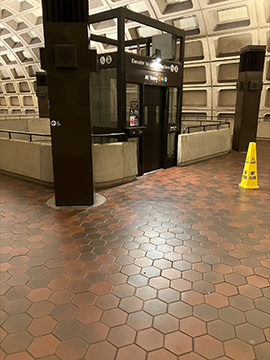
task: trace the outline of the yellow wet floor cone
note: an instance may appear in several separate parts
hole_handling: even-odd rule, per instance
[[[239,186],[245,189],[258,189],[259,187],[257,183],[257,166],[256,147],[256,143],[254,142],[250,142],[249,145],[248,152],[246,158],[244,169],[241,182]]]

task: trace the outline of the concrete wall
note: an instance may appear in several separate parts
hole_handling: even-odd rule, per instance
[[[257,138],[261,139],[265,139],[269,140],[270,138],[270,121],[260,121],[258,124],[257,134]]]
[[[50,120],[46,118],[21,118],[19,119],[13,118],[9,119],[0,119],[0,128],[3,129],[13,130],[24,131],[41,133],[50,134]]]
[[[50,120],[43,118],[32,118],[26,119],[28,118],[14,119],[0,119],[0,129],[14,130],[21,131],[37,133],[50,134]],[[12,139],[19,139],[29,141],[29,135],[16,134],[12,134]],[[33,137],[33,141],[50,141],[50,139],[42,137]],[[1,133],[1,137],[8,137],[8,134]]]
[[[48,143],[32,142],[16,139],[8,139],[0,138],[0,168],[3,170],[21,175],[38,180],[51,183],[53,182],[53,173],[52,160],[51,145]]]
[[[182,166],[197,162],[217,156],[223,154],[227,152],[231,149],[231,136],[230,129],[222,129],[220,130],[213,130],[205,132],[201,132],[188,134],[183,134],[178,136],[178,144],[177,165]]]
[[[53,171],[52,160],[51,143],[41,142],[31,142],[18,139],[8,139],[0,137],[0,169],[49,183],[53,183]],[[93,172],[94,184],[97,188],[113,186],[135,180],[137,173],[137,164],[136,143],[127,142],[117,143],[99,145],[93,145]]]
[[[270,138],[270,122],[266,117],[264,121],[264,119],[258,122],[257,133],[257,140],[269,140]],[[225,118],[225,115],[224,117],[220,117],[218,120],[231,122],[230,123],[231,136],[233,136],[234,128],[234,119],[230,118],[231,117]],[[182,131],[185,127],[192,126],[198,126],[199,122],[195,120],[193,121],[183,121],[182,126]],[[191,133],[197,132],[202,129],[193,128],[195,129],[190,129],[190,133]],[[203,120],[203,116],[198,116],[198,120]],[[207,125],[209,123],[203,122],[203,125]],[[196,117],[197,116],[192,117],[195,119]],[[215,124],[215,119],[213,121]]]
[[[106,187],[120,184],[135,180],[136,178],[138,166],[137,164],[136,143],[130,142],[118,142],[120,143],[102,144],[97,144],[93,145],[93,171],[94,185],[98,187]]]

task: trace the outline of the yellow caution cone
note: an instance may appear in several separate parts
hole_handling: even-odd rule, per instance
[[[250,142],[249,145],[248,152],[246,158],[244,169],[241,182],[239,186],[245,189],[258,189],[259,187],[257,183],[257,164],[256,147],[256,143],[254,142]]]

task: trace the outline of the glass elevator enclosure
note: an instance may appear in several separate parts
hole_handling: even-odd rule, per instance
[[[112,134],[126,134],[127,141],[134,141],[137,145],[138,173],[141,174],[161,168],[165,168],[176,165],[177,153],[177,138],[180,131],[182,100],[184,49],[184,31],[169,25],[123,8],[118,8],[89,16],[89,24],[95,26],[101,26],[102,22],[114,20],[117,30],[112,38],[90,34],[90,47],[95,43],[103,46],[106,52],[98,53],[94,50],[90,50],[91,55],[90,68],[90,96],[92,127],[95,142],[100,142],[104,136],[108,142],[117,141],[118,137],[108,136]],[[132,41],[125,38],[126,28],[132,21],[156,31],[154,35],[143,37],[132,35]]]

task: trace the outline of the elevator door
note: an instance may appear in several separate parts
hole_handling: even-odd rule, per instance
[[[146,132],[143,137],[143,150],[142,163],[143,173],[148,172],[162,168],[163,145],[162,136],[163,132],[164,116],[165,88],[160,87],[156,86],[147,85],[145,86],[144,109],[144,124],[147,128]]]

